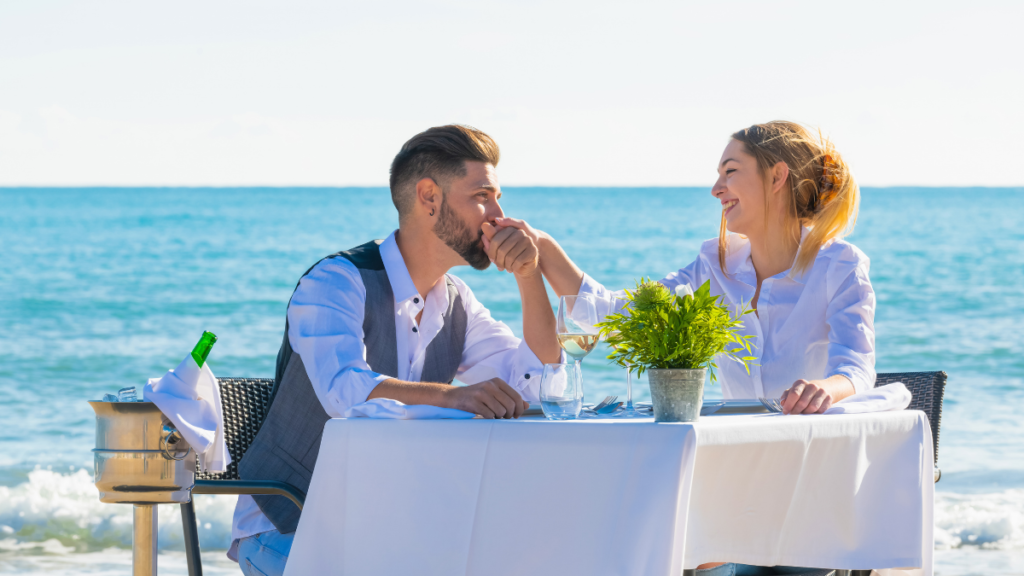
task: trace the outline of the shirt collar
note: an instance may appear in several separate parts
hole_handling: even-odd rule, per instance
[[[727,269],[737,274],[744,273],[754,274],[754,269],[752,265],[750,239],[738,234],[730,234],[729,239],[726,260]],[[794,269],[799,253],[799,249],[790,268],[774,277],[778,278],[787,277],[801,284],[805,284],[807,271],[797,275]],[[810,230],[807,226],[801,226],[801,232],[800,247],[802,248]],[[756,275],[754,282],[756,284]]]
[[[380,253],[392,290],[396,305],[419,295],[412,280],[405,262],[396,242],[394,231],[380,244]]]

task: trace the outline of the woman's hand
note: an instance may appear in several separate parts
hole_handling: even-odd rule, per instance
[[[833,401],[832,397],[825,389],[814,382],[802,379],[796,381],[790,389],[784,391],[780,399],[784,414],[809,414],[822,413],[832,405]]]
[[[785,391],[780,398],[784,414],[814,414],[823,413],[835,403],[855,393],[852,382],[844,376],[836,375],[822,380],[797,380],[792,387]]]
[[[497,226],[486,223],[482,224],[483,240],[485,251],[498,270],[511,272],[519,277],[528,278],[539,272],[539,251],[533,230],[522,221],[514,221],[518,225],[504,225],[496,221]],[[513,219],[502,218],[497,220],[509,221]]]
[[[579,292],[583,280],[584,274],[572,261],[557,242],[548,234],[532,227],[523,220],[503,217],[495,219],[495,227],[514,228],[524,233],[539,248],[539,266],[545,278],[558,296],[575,295]],[[488,241],[485,236],[485,249],[489,254]]]

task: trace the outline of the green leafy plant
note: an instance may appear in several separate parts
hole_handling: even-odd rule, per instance
[[[648,369],[692,369],[709,368],[711,375],[711,381],[715,383],[716,356],[741,363],[749,373],[750,362],[756,359],[752,354],[751,335],[741,335],[742,317],[753,311],[744,305],[735,317],[731,315],[727,306],[720,302],[721,297],[710,295],[710,282],[706,282],[694,293],[681,296],[672,294],[663,284],[640,278],[635,291],[627,291],[627,310],[607,317],[605,321],[597,325],[614,351],[607,358],[639,375]]]

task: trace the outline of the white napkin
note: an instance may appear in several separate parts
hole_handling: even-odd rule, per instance
[[[903,383],[898,382],[874,388],[868,391],[856,394],[840,401],[824,412],[824,414],[852,414],[903,410],[911,403],[912,395]]]
[[[402,419],[469,419],[474,418],[475,414],[460,410],[429,405],[407,405],[396,400],[383,398],[376,398],[350,408],[342,415],[346,418]]]
[[[153,402],[174,425],[188,444],[196,451],[201,470],[209,472],[224,472],[232,460],[226,446],[221,398],[215,377],[207,363],[200,369],[195,360],[189,354],[176,368],[167,372],[163,377],[150,379],[144,389],[144,399]]]

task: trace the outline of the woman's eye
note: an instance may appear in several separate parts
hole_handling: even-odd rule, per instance
[[[732,173],[736,171],[736,169],[727,169],[725,172],[727,175]]]

